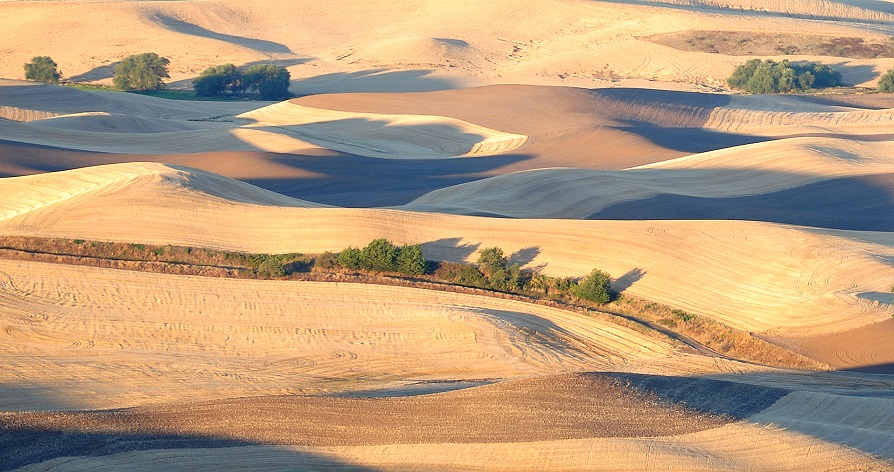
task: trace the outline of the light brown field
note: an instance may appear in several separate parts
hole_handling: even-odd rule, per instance
[[[852,1],[469,1],[315,2],[303,0],[83,1],[0,1],[0,234],[199,247],[259,253],[336,251],[384,236],[396,243],[421,244],[428,259],[473,262],[479,249],[499,245],[521,266],[549,275],[579,277],[596,267],[611,273],[618,290],[751,333],[831,367],[828,372],[781,369],[685,348],[665,335],[604,314],[592,316],[511,299],[383,285],[184,276],[20,260],[0,260],[0,470],[894,470],[894,326],[892,319],[894,272],[894,98],[863,92],[894,64],[893,58],[818,56],[812,44],[850,37],[881,44],[894,34],[894,8],[888,2]],[[208,65],[274,62],[290,70],[295,99],[281,102],[175,100],[23,82],[22,65],[35,55],[51,55],[71,81],[109,83],[117,60],[149,50],[171,59],[171,88],[185,88]],[[840,70],[849,89],[831,94],[770,96],[730,94],[723,81],[745,57],[733,45],[679,44],[706,31],[713,37],[766,38],[797,34],[805,52],[779,51],[769,59],[821,60]]]

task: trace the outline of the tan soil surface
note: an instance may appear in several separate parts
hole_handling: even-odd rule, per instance
[[[873,372],[890,374],[894,373],[894,355],[889,348],[894,340],[894,320],[889,319],[881,322],[842,332],[803,339],[797,342],[798,350],[804,354],[827,363],[835,368],[863,372]],[[879,302],[891,304],[892,293],[886,293],[865,294],[866,297],[877,298]]]
[[[396,243],[421,243],[428,259],[474,262],[478,249],[500,245],[515,262],[550,275],[580,277],[596,267],[611,273],[622,291],[756,333],[836,366],[836,373],[787,370],[679,351],[668,339],[592,316],[511,300],[411,288],[338,283],[223,279],[0,260],[0,411],[0,421],[17,425],[0,439],[0,469],[47,470],[894,470],[891,294],[894,266],[893,100],[889,94],[859,94],[894,65],[894,58],[849,58],[845,49],[782,51],[767,58],[820,61],[839,69],[848,88],[800,97],[727,94],[725,79],[745,59],[740,50],[686,51],[653,42],[648,38],[700,34],[768,38],[790,31],[806,37],[857,38],[880,44],[894,35],[894,10],[888,2],[805,0],[619,0],[369,1],[337,0],[61,1],[0,1],[0,176],[1,234],[185,245],[260,253],[338,250],[384,236]],[[271,62],[288,67],[297,99],[284,102],[192,102],[22,83],[24,62],[49,54],[70,80],[107,83],[122,57],[150,51],[171,59],[171,88],[186,88],[206,66]]]

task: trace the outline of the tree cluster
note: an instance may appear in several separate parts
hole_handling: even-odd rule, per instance
[[[731,87],[754,93],[787,93],[797,91],[803,91],[815,88],[831,87],[841,85],[841,74],[829,67],[820,63],[792,63],[787,60],[780,61],[753,59],[736,68],[732,76],[726,80]]]
[[[328,255],[322,255],[318,258],[317,267],[324,268],[343,267],[349,269],[361,269],[382,272],[394,272],[409,275],[421,275],[425,273],[427,263],[422,253],[420,245],[405,245],[397,247],[384,237],[371,241],[365,248],[358,248],[348,247],[337,254],[334,259]]]
[[[154,53],[144,53],[129,56],[123,59],[114,69],[113,84],[116,89],[124,91],[136,91],[161,90],[165,85],[162,79],[169,78],[167,67],[170,62],[167,58],[161,57]]]
[[[551,298],[573,297],[598,303],[608,303],[618,295],[611,289],[609,274],[599,270],[594,270],[581,280],[564,277],[551,277],[520,268],[518,264],[510,264],[502,249],[495,247],[480,250],[476,265],[445,263],[441,263],[435,274],[435,278],[455,284],[521,294],[544,296]]]
[[[257,93],[265,100],[273,100],[289,98],[290,73],[284,68],[273,64],[258,64],[241,69],[232,64],[208,67],[192,83],[197,96],[207,97],[239,95],[247,91]]]

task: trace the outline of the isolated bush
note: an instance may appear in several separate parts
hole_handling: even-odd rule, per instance
[[[613,293],[610,286],[610,275],[595,268],[590,274],[578,283],[577,287],[572,289],[572,294],[579,298],[599,303],[607,303],[611,301],[613,297]]]
[[[163,78],[169,78],[167,67],[170,62],[167,58],[161,57],[154,53],[144,53],[126,57],[115,67],[114,72],[113,82],[116,89],[125,91],[134,90],[141,91],[162,89],[164,85]]]
[[[36,56],[32,58],[31,62],[24,65],[25,77],[28,80],[49,83],[58,83],[62,73],[58,69],[57,64],[48,56]]]
[[[426,260],[422,252],[420,245],[405,245],[399,249],[396,261],[397,271],[404,274],[413,275],[421,275],[425,273],[426,269]]]
[[[820,63],[793,64],[787,60],[780,61],[753,59],[737,67],[727,82],[732,87],[754,93],[785,93],[825,87],[841,85],[841,74],[829,67]]]
[[[226,65],[213,66],[206,69],[193,82],[194,90],[197,96],[209,97],[212,96],[222,96],[242,93],[245,88],[243,81],[242,74],[233,64],[224,64]]]
[[[881,76],[878,82],[878,91],[883,92],[894,92],[894,69],[891,69]]]
[[[353,247],[348,247],[340,252],[337,257],[337,262],[343,267],[350,269],[359,269],[361,266],[361,250]]]
[[[285,68],[272,64],[259,64],[247,68],[242,71],[242,75],[243,83],[246,89],[252,91],[257,91],[263,100],[276,100],[291,97],[288,90],[290,82],[290,74]]]

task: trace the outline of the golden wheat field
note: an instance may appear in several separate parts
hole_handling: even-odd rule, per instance
[[[0,296],[0,471],[239,470],[473,471],[614,470],[894,470],[894,95],[874,91],[877,82],[894,64],[894,2],[865,0],[691,0],[391,0],[214,0],[152,1],[0,0]],[[619,300],[589,307],[381,274],[309,272],[299,276],[247,277],[237,262],[164,260],[165,254],[285,254],[322,260],[322,253],[362,247],[378,238],[420,247],[425,258],[447,268],[476,263],[481,250],[497,246],[533,280],[581,279],[596,267],[608,273]],[[789,94],[745,94],[725,82],[736,67],[751,58],[823,62],[841,73],[842,87]],[[289,72],[288,100],[197,99],[192,84],[206,68],[230,63],[238,67],[273,63]],[[149,51],[168,59],[167,95],[112,91],[115,68],[129,56]],[[62,85],[28,81],[23,66],[36,56],[51,56],[62,71]],[[101,248],[127,248],[128,253],[95,255]]]

